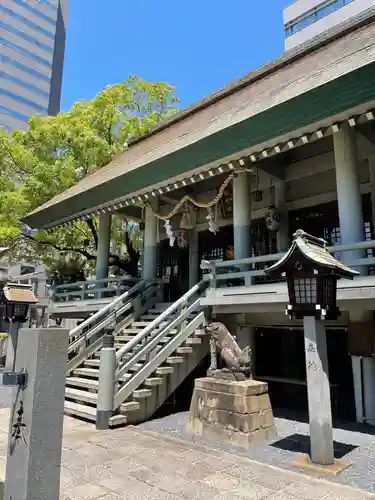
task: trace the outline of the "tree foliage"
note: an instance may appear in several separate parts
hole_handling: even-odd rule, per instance
[[[160,82],[149,82],[131,75],[124,83],[108,86],[90,101],[80,101],[74,104],[69,112],[62,112],[55,116],[36,116],[30,119],[28,131],[13,130],[10,134],[0,126],[0,246],[13,245],[9,257],[12,261],[24,260],[42,262],[55,269],[70,259],[74,259],[74,267],[93,267],[96,259],[97,241],[97,222],[95,218],[85,222],[76,222],[73,227],[57,229],[50,234],[43,231],[30,234],[21,222],[23,216],[62,191],[70,187],[92,172],[110,162],[113,157],[123,152],[131,140],[144,135],[169,115],[175,112],[177,100],[172,85]],[[122,220],[115,216],[113,222],[113,238],[116,242],[117,252],[111,252],[110,264],[134,275],[139,255],[133,234],[122,231]]]

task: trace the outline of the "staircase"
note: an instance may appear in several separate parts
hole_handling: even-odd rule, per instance
[[[74,340],[69,349],[75,354],[68,363],[65,399],[65,413],[94,422],[97,420],[97,407],[99,390],[106,394],[113,392],[113,402],[107,427],[114,427],[130,423],[139,423],[151,417],[155,412],[199,363],[208,352],[208,342],[199,334],[206,321],[205,315],[200,305],[200,293],[203,288],[203,281],[190,290],[174,304],[159,302],[158,284],[154,283],[148,286],[139,284],[112,303],[112,309],[107,306],[97,313],[97,318],[86,320],[80,327],[78,339]],[[116,367],[114,371],[111,386],[99,388],[101,384],[109,384],[100,378],[101,351],[104,334],[114,334],[114,363]]]

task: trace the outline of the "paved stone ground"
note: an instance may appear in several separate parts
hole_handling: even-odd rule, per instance
[[[200,438],[190,436],[186,431],[188,412],[182,412],[157,420],[153,420],[140,425],[139,428],[153,431],[182,439],[189,443],[194,442],[208,447],[215,450],[221,450],[239,456],[247,457],[257,461],[290,470],[296,470],[293,462],[304,453],[308,453],[309,445],[309,427],[302,414],[295,413],[289,418],[275,418],[278,438],[267,445],[253,449],[249,452],[220,442],[204,440]],[[343,458],[351,460],[353,464],[337,476],[320,475],[316,473],[304,471],[304,474],[308,474],[313,477],[327,479],[331,481],[348,485],[375,493],[375,427],[353,424],[339,424],[334,428],[335,452],[336,458]]]
[[[64,424],[64,433],[60,500],[262,500],[366,500],[375,499],[375,495],[333,483],[315,479],[296,473],[279,469],[219,450],[214,450],[195,444],[132,427],[123,428],[113,431],[99,432],[91,425],[66,417]],[[8,426],[9,410],[0,410],[0,456],[5,457]],[[0,458],[0,476],[5,468],[4,458]]]

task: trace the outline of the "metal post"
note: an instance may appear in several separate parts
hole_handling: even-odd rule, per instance
[[[20,326],[20,322],[9,323],[9,331],[7,343],[7,349],[5,365],[5,372],[10,372],[14,371],[16,353],[18,341],[18,333]]]
[[[96,424],[96,428],[99,430],[104,430],[109,429],[109,420],[113,413],[113,409],[115,390],[116,358],[116,350],[114,346],[114,336],[111,334],[106,334],[103,338],[103,345],[100,354],[99,382],[97,403]]]
[[[15,372],[26,371],[26,386],[17,387],[10,420],[4,498],[18,500],[50,500],[59,498],[61,457],[63,427],[66,365],[69,331],[65,329],[20,329],[15,366]]]
[[[323,465],[332,465],[334,461],[332,418],[329,377],[328,374],[328,363],[325,326],[323,320],[317,320],[311,316],[304,316],[304,332],[306,364],[308,399],[310,434],[310,458],[313,463]]]

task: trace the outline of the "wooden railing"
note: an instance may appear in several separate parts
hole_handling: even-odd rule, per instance
[[[141,280],[138,278],[130,278],[119,277],[115,278],[108,278],[100,280],[91,280],[67,284],[59,285],[55,287],[53,297],[53,302],[59,302],[78,301],[94,299],[107,298],[118,296],[129,290]]]
[[[93,315],[71,330],[69,334],[70,339],[68,351],[69,357],[69,361],[67,367],[67,374],[81,364],[84,360],[91,356],[101,348],[103,335],[109,330],[115,334],[122,329],[128,326],[142,314],[146,310],[154,304],[160,295],[160,283],[157,281],[139,281],[136,285],[116,298]]]
[[[200,305],[200,298],[205,288],[203,279],[163,312],[120,349],[116,352],[117,367],[115,376],[116,386],[113,409],[117,409],[145,379],[173,353],[194,331],[206,324],[206,318],[204,310]],[[147,358],[145,363],[139,370],[137,364],[142,358]],[[125,374],[129,375],[123,384],[122,379]]]
[[[280,253],[227,261],[207,261],[203,260],[200,268],[208,272],[202,278],[210,283],[210,289],[229,286],[248,286],[260,281],[263,283],[266,282],[260,278],[266,278],[264,270],[282,257],[285,253]],[[344,262],[348,266],[360,271],[362,275],[369,274],[370,266],[375,266],[375,258],[372,249],[375,249],[375,240],[370,240],[348,245],[339,245],[327,247],[328,251]],[[363,250],[363,256],[340,255],[349,252],[361,253]]]

